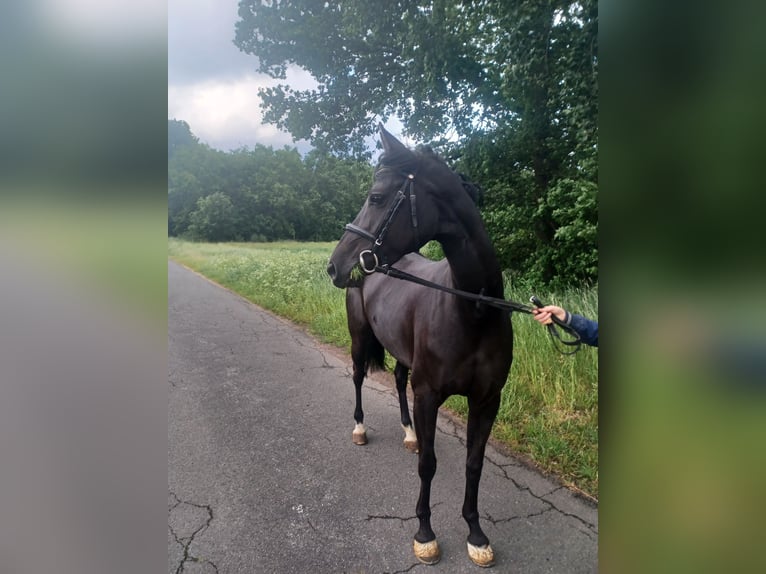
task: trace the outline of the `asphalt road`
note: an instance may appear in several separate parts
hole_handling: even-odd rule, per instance
[[[461,515],[464,487],[465,429],[447,417],[440,417],[436,441],[438,467],[432,490],[432,524],[442,548],[442,561],[433,567],[419,564],[412,553],[412,539],[417,527],[415,508],[419,485],[416,456],[403,448],[397,401],[390,374],[365,381],[364,406],[369,445],[359,447],[352,443],[354,396],[349,357],[321,344],[301,330],[171,261],[168,270],[169,403],[168,418],[168,573],[323,573],[482,572],[467,556],[465,544],[468,529]],[[494,572],[575,574],[597,572],[598,508],[490,446],[487,451],[479,498],[482,525],[496,553]]]

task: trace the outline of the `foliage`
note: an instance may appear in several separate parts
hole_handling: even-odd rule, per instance
[[[168,160],[172,157],[176,151],[180,148],[198,143],[198,139],[193,134],[190,127],[187,122],[181,120],[169,119],[168,122]]]
[[[295,149],[286,148],[279,150],[260,145],[226,153],[199,143],[191,131],[176,140],[168,165],[168,235],[185,236],[198,240],[215,241],[237,240],[270,241],[282,239],[313,241],[338,239],[344,224],[353,219],[364,199],[372,169],[367,161],[340,158],[315,150],[302,158]],[[179,130],[185,134],[186,123],[169,120],[169,133]]]
[[[228,196],[221,192],[216,192],[210,195],[200,198],[197,202],[197,209],[191,214],[189,230],[191,237],[197,239],[206,239],[213,242],[231,240],[235,224],[236,214],[232,203]]]
[[[284,80],[288,64],[295,64],[311,72],[319,84],[315,90],[297,90],[285,84],[260,90],[266,119],[300,138],[310,138],[315,145],[326,146],[335,151],[361,153],[365,150],[363,138],[373,133],[378,115],[384,119],[395,113],[401,116],[413,134],[439,134],[455,124],[463,126],[471,123],[478,95],[488,78],[479,57],[482,46],[475,42],[470,3],[450,1],[421,2],[356,0],[325,3],[308,0],[265,2],[258,0],[241,0],[235,42],[240,49],[258,57],[259,71]]]
[[[303,0],[281,1],[241,0],[234,44],[258,58],[259,71],[284,81],[288,65],[296,65],[313,74],[317,88],[301,90],[284,83],[259,91],[265,119],[299,138],[309,138],[318,149],[363,156],[366,137],[373,133],[377,123],[395,115],[401,119],[408,135],[431,143],[485,189],[484,213],[503,266],[547,285],[562,285],[597,280],[597,9],[596,0],[427,0],[380,2],[369,0],[341,0],[331,3]]]
[[[443,249],[440,243],[432,240],[422,247],[419,252],[425,257],[434,261],[439,261],[445,257]]]
[[[545,330],[528,316],[514,314],[513,321],[515,335],[514,360],[509,378],[503,390],[500,409],[492,436],[517,452],[525,454],[539,466],[558,475],[567,483],[594,496],[598,495],[598,354],[596,349],[584,348],[576,355],[567,357],[556,354]],[[344,291],[333,287],[324,269],[334,244],[285,242],[262,244],[220,244],[190,243],[172,239],[168,242],[170,256],[230,288],[262,306],[306,326],[324,341],[349,349],[350,341],[346,320]],[[598,301],[596,287],[555,292],[540,291],[536,293],[542,300],[560,305],[593,318],[598,319]],[[508,280],[505,294],[511,299],[523,301],[530,295],[523,285]],[[450,397],[445,406],[460,415],[465,415],[467,406],[464,397]],[[427,250],[438,257],[438,243]]]

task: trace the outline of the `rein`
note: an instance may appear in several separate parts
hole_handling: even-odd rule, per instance
[[[533,307],[519,303],[443,286],[392,267],[387,264],[380,265],[376,251],[382,245],[391,224],[404,201],[409,197],[411,221],[417,237],[418,227],[414,185],[415,175],[407,172],[405,179],[385,217],[374,234],[352,223],[348,224],[343,228],[372,242],[372,248],[361,252],[359,256],[359,265],[366,275],[379,272],[394,278],[411,282],[430,288],[446,292],[473,301],[500,309],[509,313],[515,311],[527,314],[533,314]],[[552,323],[546,325],[553,344],[557,347],[556,340],[568,347],[575,347],[570,352],[557,348],[563,355],[572,355],[581,348],[581,339],[578,333],[565,323],[552,315]],[[573,338],[568,340],[563,339],[556,328],[557,325]],[[544,306],[534,295],[530,300],[538,307]]]
[[[396,279],[404,280],[461,297],[465,299],[497,308],[510,313],[515,311],[527,314],[533,314],[533,307],[521,303],[456,289],[441,285],[405,272],[387,265],[382,266],[377,265],[373,271],[382,273]],[[556,346],[556,340],[568,347],[575,347],[570,352],[557,348],[562,355],[572,355],[579,351],[582,344],[581,337],[573,328],[551,314],[553,323],[546,325],[553,344]],[[556,324],[573,338],[567,340],[563,339],[556,328]],[[534,295],[531,299],[539,308],[544,306]]]

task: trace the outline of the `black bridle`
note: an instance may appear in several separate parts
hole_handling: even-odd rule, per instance
[[[351,223],[345,225],[344,229],[371,241],[373,245],[371,249],[360,252],[359,260],[362,271],[368,275],[376,271],[379,264],[376,252],[382,245],[389,228],[404,200],[409,197],[411,212],[411,221],[417,237],[418,229],[416,206],[416,197],[414,187],[415,174],[408,173],[401,187],[397,192],[396,198],[377,230],[375,235]],[[364,259],[369,256],[372,260],[368,266]],[[407,195],[403,192],[407,189]]]
[[[351,223],[345,225],[344,229],[373,242],[372,248],[360,252],[359,261],[362,271],[368,275],[378,271],[394,278],[411,282],[430,288],[449,293],[471,301],[500,309],[509,313],[515,311],[533,315],[534,307],[516,302],[452,288],[435,283],[392,267],[387,264],[380,265],[376,252],[382,245],[389,228],[404,200],[409,197],[411,209],[411,221],[417,237],[418,227],[416,209],[416,197],[414,187],[415,175],[409,172],[397,193],[396,198],[377,230],[375,235]],[[580,348],[582,343],[580,335],[564,322],[552,315],[550,319],[554,322],[546,325],[552,341],[558,340],[562,345],[574,347],[572,351],[567,352],[559,349],[562,354],[569,355],[576,353]],[[571,336],[570,340],[563,339],[556,328],[557,325]],[[531,300],[539,307],[543,305],[533,296]],[[370,266],[366,264],[365,257],[371,257]]]

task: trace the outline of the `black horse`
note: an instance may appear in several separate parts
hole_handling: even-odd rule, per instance
[[[503,284],[499,265],[478,211],[460,176],[433,153],[410,150],[380,126],[384,151],[364,206],[341,238],[332,255],[327,270],[337,288],[351,287],[348,308],[357,390],[372,352],[382,357],[383,346],[397,359],[398,380],[410,370],[414,402],[413,411],[419,458],[420,493],[416,508],[420,526],[414,538],[414,553],[421,562],[434,565],[441,555],[430,521],[430,489],[436,466],[434,443],[438,408],[453,393],[468,397],[466,487],[462,514],[469,527],[468,552],[471,559],[482,567],[494,564],[493,550],[479,523],[478,492],[486,444],[499,407],[501,392],[511,366],[513,336],[509,313],[375,272],[375,267],[396,264],[396,268],[443,285],[493,297],[503,298]],[[414,252],[433,238],[442,244],[446,260],[431,262]]]

